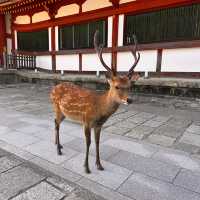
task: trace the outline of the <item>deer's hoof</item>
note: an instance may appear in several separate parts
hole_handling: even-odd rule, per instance
[[[57,149],[57,154],[60,155],[62,155],[62,153],[60,149],[58,151]]]
[[[85,172],[86,174],[90,174],[91,172],[89,168],[85,168]]]
[[[101,171],[105,170],[104,169],[102,165],[101,164],[97,164],[97,169]]]

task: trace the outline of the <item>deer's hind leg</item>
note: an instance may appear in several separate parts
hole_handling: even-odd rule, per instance
[[[90,169],[89,168],[88,160],[89,154],[89,150],[91,142],[91,128],[90,128],[87,126],[85,126],[84,129],[86,141],[86,154],[84,166],[85,168],[85,172],[87,173],[91,173]]]
[[[100,160],[99,145],[100,140],[101,126],[98,126],[94,128],[95,137],[96,151],[96,165],[98,170],[104,170],[103,166],[101,164]]]
[[[59,131],[61,122],[65,119],[65,117],[62,113],[58,106],[55,108],[56,115],[55,122],[55,143],[57,146],[57,153],[58,155],[62,155],[61,149],[63,148],[61,144],[60,145],[60,140]]]

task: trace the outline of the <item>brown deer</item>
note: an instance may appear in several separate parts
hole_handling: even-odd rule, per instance
[[[94,128],[96,149],[96,165],[98,170],[104,170],[103,166],[101,165],[99,152],[99,148],[100,134],[102,126],[107,120],[118,108],[120,104],[125,104],[127,105],[132,102],[128,97],[129,89],[131,85],[131,80],[137,80],[139,77],[139,75],[133,76],[134,70],[140,58],[140,54],[136,52],[137,50],[137,43],[136,38],[134,38],[135,44],[134,48],[131,51],[135,59],[135,62],[126,75],[122,76],[117,76],[114,71],[109,68],[104,61],[102,55],[103,49],[103,45],[98,45],[98,31],[95,32],[94,39],[94,43],[95,49],[102,64],[108,72],[109,78],[107,78],[110,86],[110,89],[104,93],[98,93],[94,91],[80,87],[71,83],[62,83],[54,87],[50,95],[53,105],[55,112],[55,143],[57,146],[57,151],[58,155],[62,154],[61,150],[63,146],[60,144],[59,133],[59,128],[61,123],[66,117],[76,121],[83,124],[86,141],[86,154],[85,161],[84,165],[86,173],[90,173],[88,162],[89,149],[91,142],[91,129]]]

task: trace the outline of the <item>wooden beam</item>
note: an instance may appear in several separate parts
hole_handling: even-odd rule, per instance
[[[85,12],[84,12],[70,16],[63,17],[57,18],[54,20],[47,20],[42,22],[34,23],[30,25],[29,24],[23,25],[18,25],[16,24],[14,25],[15,29],[22,31],[31,31],[37,29],[42,29],[47,28],[53,26],[59,26],[63,25],[79,23],[92,20],[101,19],[110,16],[124,14],[131,14],[129,13],[135,14],[148,12],[157,10],[165,8],[182,6],[185,5],[195,4],[200,3],[200,0],[167,0],[169,1],[163,0],[136,0],[138,1],[123,4],[119,5],[119,8],[115,8],[112,6],[96,10]]]
[[[55,27],[52,27],[51,30],[51,45],[52,51],[51,49],[52,63],[52,71],[55,72],[56,72],[56,61],[55,46]]]
[[[112,36],[112,69],[116,74],[117,70],[117,51],[115,51],[116,47],[117,47],[118,39],[118,29],[119,15],[114,15],[113,18],[113,27],[112,31],[113,29]]]

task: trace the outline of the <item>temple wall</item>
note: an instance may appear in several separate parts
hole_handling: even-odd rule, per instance
[[[57,55],[56,58],[56,62],[57,70],[71,70],[78,71],[79,69],[79,55]]]
[[[165,50],[163,51],[162,60],[162,71],[165,72],[170,72],[168,71],[175,72],[200,72],[200,48],[185,48],[181,49],[173,49]]]
[[[142,51],[140,52],[141,56],[141,58],[138,64],[135,69],[135,71],[149,71],[154,72],[156,71],[157,57],[157,51],[155,50],[151,51]],[[131,52],[119,52],[117,58],[117,70],[120,71],[127,71],[130,69],[134,62],[134,58]]]
[[[49,56],[36,56],[36,66],[44,69],[51,70],[52,70],[52,58],[49,54]]]
[[[98,57],[97,54],[83,54],[82,57],[82,70],[85,71],[105,71],[106,69],[102,66],[101,62],[100,62]],[[104,53],[103,56],[104,60],[107,65],[111,67],[111,53]]]

